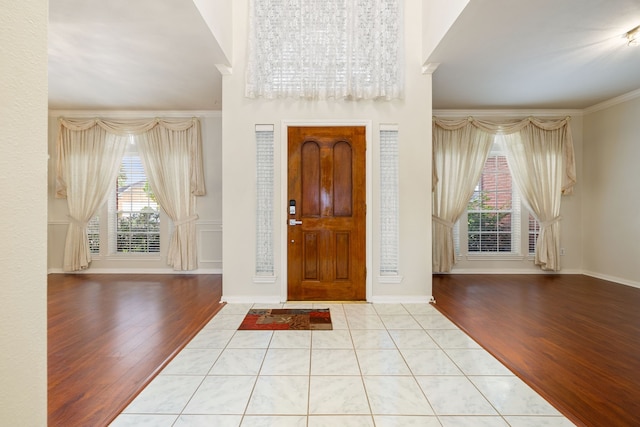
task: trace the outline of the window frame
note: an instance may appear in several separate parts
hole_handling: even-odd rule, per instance
[[[156,261],[160,260],[165,256],[172,225],[169,217],[158,203],[159,227],[159,250],[156,252],[118,252],[117,247],[118,230],[117,229],[118,212],[116,209],[116,194],[118,190],[118,185],[116,180],[107,199],[103,205],[99,208],[94,216],[89,223],[93,223],[92,231],[99,230],[99,245],[98,250],[92,249],[91,253],[93,260],[124,260],[129,259],[139,261]],[[129,144],[135,145],[136,141],[135,136],[130,137]],[[125,153],[125,157],[131,150],[128,149]]]
[[[530,216],[536,222],[532,223],[536,225],[539,231],[539,225],[523,201],[518,191],[510,171],[511,179],[511,187],[512,191],[511,206],[512,221],[511,234],[511,252],[469,252],[468,247],[468,239],[469,235],[468,224],[468,215],[470,211],[467,208],[455,224],[453,231],[455,255],[458,260],[464,258],[468,260],[510,261],[514,260],[533,259],[534,255],[534,251],[529,251],[529,237],[533,231],[530,227]],[[506,156],[500,145],[499,136],[496,136],[493,146],[488,157],[499,155]],[[476,188],[481,183],[477,182]],[[486,212],[494,212],[494,210],[490,210]],[[482,210],[477,210],[477,212],[482,212]],[[539,233],[535,233],[537,237]]]

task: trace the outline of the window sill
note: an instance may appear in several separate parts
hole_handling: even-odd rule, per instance
[[[159,261],[163,258],[159,255],[155,255],[132,253],[125,253],[123,254],[112,254],[108,256],[102,257],[97,257],[93,259],[101,259],[107,261]]]
[[[528,257],[520,254],[491,254],[473,255],[467,254],[459,256],[459,260],[463,258],[469,261],[521,261]]]

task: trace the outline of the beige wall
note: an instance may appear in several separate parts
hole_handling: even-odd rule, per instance
[[[285,289],[286,273],[283,266],[287,246],[283,244],[286,198],[281,177],[283,169],[283,125],[287,123],[346,124],[368,124],[371,137],[368,143],[368,180],[369,184],[368,209],[368,288],[370,300],[427,300],[431,294],[431,209],[430,205],[431,143],[431,76],[422,74],[422,2],[418,0],[405,1],[406,83],[405,99],[389,102],[332,100],[319,102],[288,100],[254,100],[243,97],[246,62],[248,0],[233,1],[233,73],[223,77],[223,222],[224,226],[223,245],[224,272],[223,297],[229,301],[281,301]],[[378,278],[377,209],[378,188],[376,167],[378,156],[378,136],[380,124],[395,124],[399,125],[400,209],[400,273],[402,280],[399,284],[384,283]],[[276,185],[275,206],[275,264],[276,274],[271,283],[254,281],[255,261],[256,186],[255,177],[255,140],[254,133],[256,124],[273,124],[275,128]]]
[[[47,132],[47,0],[26,0],[18,2],[2,0],[0,7],[0,45],[3,49],[0,65],[0,144],[2,151],[0,158],[0,187],[4,196],[0,199],[2,218],[0,222],[0,299],[2,306],[0,313],[0,425],[9,426],[42,427],[47,423],[47,381],[46,362],[47,358],[46,279],[46,184],[47,156],[45,143]]]
[[[584,218],[583,225],[584,255],[583,267],[586,274],[640,287],[640,221],[638,212],[640,211],[640,192],[637,187],[640,180],[640,94],[636,93],[635,98],[587,114],[584,118],[584,195],[582,206]]]
[[[203,157],[207,195],[197,198],[197,212],[199,216],[196,226],[199,267],[194,273],[222,273],[222,179],[221,154],[222,120],[221,113],[213,111],[209,112],[151,112],[139,111],[135,112],[67,111],[49,111],[49,138],[48,143],[50,156],[49,165],[48,193],[49,201],[48,230],[48,272],[61,272],[63,265],[63,254],[69,221],[67,216],[68,212],[66,199],[55,199],[56,145],[58,130],[58,116],[69,117],[138,118],[150,117],[200,117],[203,148]],[[123,272],[152,273],[173,272],[171,268],[167,266],[166,259],[169,236],[169,229],[165,220],[161,232],[161,252],[159,257],[123,257],[104,255],[94,256],[90,268],[91,272],[98,273]]]

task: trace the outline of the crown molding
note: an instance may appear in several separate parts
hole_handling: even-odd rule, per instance
[[[589,114],[609,108],[614,106],[640,97],[640,89],[633,91],[597,104],[586,108],[583,111],[585,115]]]
[[[161,117],[165,118],[178,117],[222,117],[222,110],[74,110],[50,109],[48,112],[49,117],[82,117],[121,118]]]
[[[444,117],[467,117],[472,116],[477,118],[484,117],[503,117],[524,118],[532,116],[538,117],[561,118],[569,116],[582,116],[585,110],[573,109],[506,109],[502,110],[478,109],[464,110],[442,109],[433,109],[433,116]]]

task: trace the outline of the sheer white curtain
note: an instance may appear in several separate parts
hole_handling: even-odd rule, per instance
[[[488,150],[496,134],[504,135],[505,147],[510,170],[525,202],[540,222],[541,230],[535,252],[535,263],[543,269],[556,271],[560,269],[559,251],[561,195],[571,194],[576,181],[574,151],[568,118],[557,120],[543,120],[532,118],[495,122],[471,118],[460,120],[450,120],[435,118],[434,122],[433,141],[434,148],[433,227],[433,272],[449,272],[455,261],[452,240],[443,240],[443,227],[451,228],[458,218],[444,210],[446,198],[460,198],[459,202],[465,204],[460,209],[460,215],[464,211],[481,172],[482,163],[479,172],[463,163],[444,160],[443,155],[437,153],[441,146],[444,132],[449,132],[446,137],[457,140],[461,150],[468,150],[470,156],[477,156],[477,150]],[[461,187],[452,187],[439,182],[447,176],[441,171],[446,169],[450,175],[463,175],[474,178],[470,194],[466,195]],[[451,133],[451,130],[463,129],[467,127],[477,129],[490,140],[488,149],[483,141],[478,147],[462,143],[469,140],[468,135]]]
[[[493,143],[493,135],[477,128],[467,119],[456,121],[443,121],[435,120],[433,124],[433,168],[434,172],[432,212],[433,228],[432,253],[433,272],[437,273],[450,271],[455,263],[455,255],[453,237],[453,226],[466,209],[475,187],[480,177],[484,164]]]
[[[535,124],[529,123],[518,132],[504,136],[508,163],[516,185],[524,201],[540,224],[540,232],[536,243],[535,258],[535,264],[540,266],[542,270],[560,271],[560,216],[561,196],[563,191],[564,167],[564,146],[569,132],[569,126],[553,126],[541,127],[542,123]]]
[[[122,137],[108,133],[93,120],[89,120],[70,122],[61,120],[57,143],[57,166],[56,197],[67,199],[70,222],[66,237],[63,267],[65,271],[76,271],[88,268],[91,258],[87,234],[87,223],[106,199],[115,182],[126,145]]]
[[[192,270],[197,268],[197,239],[195,222],[198,218],[196,211],[196,196],[204,194],[204,185],[201,150],[197,126],[176,124],[170,125],[166,122],[153,127],[138,138],[138,146],[150,185],[160,205],[174,223],[175,227],[169,245],[167,263],[176,270]]]
[[[324,99],[333,98],[372,99],[378,98],[387,99],[401,98],[403,87],[403,57],[401,0],[334,0],[312,1],[288,0],[250,0],[249,43],[249,60],[246,78],[245,93],[247,97]]]
[[[65,247],[64,264],[65,272],[87,269],[91,260],[86,230],[87,223],[108,197],[109,189],[115,184],[120,163],[130,134],[138,136],[146,173],[149,177],[151,186],[162,207],[174,222],[176,229],[169,245],[168,262],[175,270],[189,270],[197,268],[195,225],[195,196],[205,195],[202,149],[199,120],[195,118],[181,119],[148,119],[126,120],[78,119],[61,118],[57,145],[58,157],[57,170],[56,197],[68,199],[70,223]]]

